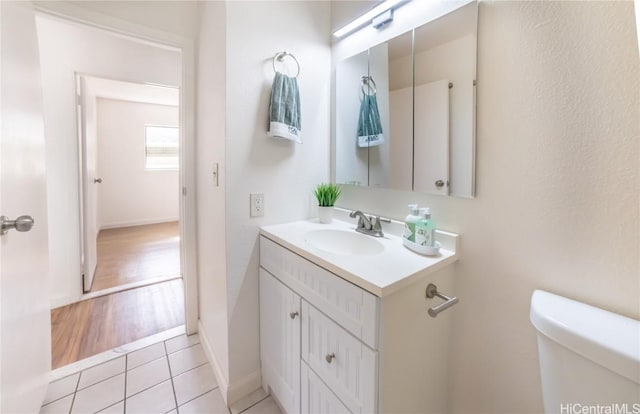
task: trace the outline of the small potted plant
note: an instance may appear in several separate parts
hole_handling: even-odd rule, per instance
[[[330,183],[323,183],[316,186],[314,193],[318,202],[320,223],[327,224],[332,223],[333,209],[335,202],[340,195],[341,191],[340,187],[336,184]]]

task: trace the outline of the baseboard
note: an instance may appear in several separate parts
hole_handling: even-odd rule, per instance
[[[81,299],[82,295],[76,296],[78,295],[72,295],[74,296],[69,296],[59,297],[51,299],[50,302],[50,309],[54,309],[75,303],[79,301]]]
[[[144,225],[164,223],[171,222],[175,222],[179,221],[179,217],[171,217],[167,218],[163,218],[149,219],[126,221],[99,225],[100,230],[117,228],[130,227]]]
[[[247,396],[261,387],[261,370],[259,369],[246,376],[239,381],[229,384],[227,391],[227,399],[230,405],[231,405],[238,401]]]
[[[219,387],[221,391],[222,396],[228,407],[229,405],[227,396],[228,388],[228,382],[214,353],[209,340],[206,332],[200,320],[198,320],[198,333],[202,347],[203,347],[205,354],[210,363],[212,367]]]
[[[213,369],[220,388],[223,399],[228,407],[251,393],[261,387],[261,372],[259,369],[238,381],[230,384],[225,377],[219,363],[216,358],[209,341],[207,334],[199,320],[198,322],[198,331],[201,343],[208,359]]]

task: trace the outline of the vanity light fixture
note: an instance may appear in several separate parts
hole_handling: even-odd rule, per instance
[[[391,11],[390,15],[392,20],[393,11],[395,7],[407,2],[411,0],[387,0],[356,19],[334,32],[333,35],[339,38],[354,31],[367,24],[372,22],[376,18],[387,12]],[[387,23],[391,20],[387,20],[383,23]]]

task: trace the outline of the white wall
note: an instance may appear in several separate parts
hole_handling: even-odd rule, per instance
[[[197,38],[199,27],[197,23],[199,16],[199,7],[202,2],[186,0],[168,1],[157,1],[153,0],[137,1],[82,1],[65,1],[60,3],[68,3],[73,6],[85,9],[91,12],[98,13],[149,27],[155,29],[193,39]]]
[[[219,383],[224,387],[229,377],[229,336],[227,304],[227,260],[225,194],[226,185],[225,150],[226,142],[225,135],[226,99],[225,90],[226,68],[225,62],[226,48],[225,2],[205,2],[202,9],[198,50],[197,79],[198,88],[197,115],[197,204],[198,283],[200,330],[201,338],[206,338],[209,342],[218,374],[223,377]],[[218,163],[219,184],[216,188],[212,173],[214,163]]]
[[[330,43],[330,2],[267,2],[227,2],[226,123],[226,187],[227,277],[229,332],[229,378],[232,384],[259,384],[259,334],[258,269],[259,265],[258,232],[261,225],[301,219],[316,215],[316,209],[312,194],[314,185],[329,179],[331,58]],[[301,96],[303,145],[268,138],[266,133],[268,102],[273,77],[272,58],[278,52],[284,50],[293,53],[300,63],[301,69],[298,79]],[[265,194],[265,216],[261,218],[249,218],[249,192],[261,192]]]
[[[462,259],[456,266],[456,293],[461,300],[455,311],[452,404],[456,413],[481,413],[543,412],[535,334],[528,317],[530,299],[533,289],[543,289],[640,319],[640,150],[638,112],[640,105],[640,65],[631,2],[481,2],[480,6],[478,68],[477,199],[469,200],[372,189],[345,188],[340,204],[348,208],[366,210],[402,220],[408,201],[431,207],[438,227],[462,234]]]
[[[78,25],[64,23],[56,19],[41,15],[37,17],[37,24],[42,70],[48,172],[47,176],[49,220],[58,224],[50,229],[51,252],[50,271],[52,281],[51,304],[55,307],[73,302],[81,296],[78,188],[78,156],[75,103],[75,85],[74,72],[78,72],[136,82],[147,82],[168,85],[181,86],[181,62],[179,52],[110,35],[105,32]]]
[[[98,224],[100,228],[119,227],[170,221],[177,221],[179,217],[179,175],[177,170],[145,170],[145,125],[179,126],[179,107],[97,98],[97,131],[98,153],[97,174],[103,181],[98,187]]]

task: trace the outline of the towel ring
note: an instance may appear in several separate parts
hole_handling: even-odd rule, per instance
[[[375,83],[375,82],[371,76],[362,76],[361,85],[361,90],[364,96],[365,95],[376,95],[377,93],[377,87]],[[369,92],[373,92],[374,93],[369,93],[365,92],[365,86],[366,86]]]
[[[296,64],[297,68],[297,71],[294,77],[297,78],[300,72],[300,65],[298,61],[294,55],[288,52],[284,51],[285,52],[279,52],[274,56],[272,64],[273,64],[273,68],[274,72],[279,73],[284,73],[279,71],[276,68],[276,61],[279,62],[283,62],[286,57],[288,56],[292,58]]]

